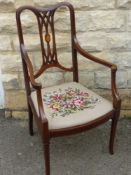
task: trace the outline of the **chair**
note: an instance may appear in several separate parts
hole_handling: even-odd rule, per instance
[[[74,134],[88,130],[98,126],[99,125],[104,123],[110,119],[112,120],[110,137],[109,146],[109,150],[112,155],[113,153],[113,148],[116,129],[117,123],[119,117],[121,105],[121,100],[117,92],[116,85],[116,75],[117,67],[113,64],[98,58],[90,54],[81,48],[78,42],[76,37],[75,20],[74,7],[69,3],[64,2],[47,8],[37,8],[29,6],[23,6],[17,9],[16,13],[16,17],[20,47],[21,54],[22,58],[23,68],[27,98],[28,105],[29,119],[29,129],[30,135],[33,135],[33,115],[35,119],[40,133],[42,138],[44,154],[45,162],[45,167],[46,175],[50,175],[50,148],[50,139],[54,137],[63,136]],[[83,56],[87,59],[105,66],[111,70],[111,85],[112,97],[113,101],[112,103],[103,98],[85,87],[79,83],[78,78],[78,73],[77,52]],[[66,6],[69,10],[70,14],[71,29],[72,59],[72,68],[66,68],[59,63],[57,58],[57,54],[55,38],[54,21],[54,15],[57,9],[62,6]],[[42,65],[39,70],[35,74],[33,71],[33,66],[27,52],[27,49],[25,48],[20,15],[24,10],[28,10],[32,11],[37,18],[40,38],[43,61]],[[38,78],[46,69],[56,67],[73,73],[73,82],[65,83],[51,87],[46,88],[42,88],[41,83],[36,82],[36,78]],[[43,38],[43,32],[42,27],[45,26],[45,38]],[[51,52],[51,46],[50,41],[52,37],[52,43],[53,49]],[[48,32],[48,26],[52,27],[51,28],[51,33]],[[48,45],[47,46],[47,51],[45,51],[44,44]]]

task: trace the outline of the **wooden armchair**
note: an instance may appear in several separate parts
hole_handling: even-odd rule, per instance
[[[50,162],[49,149],[50,139],[53,137],[64,136],[81,132],[91,129],[111,119],[112,120],[110,137],[109,148],[110,153],[113,154],[113,148],[116,129],[117,122],[119,117],[121,104],[121,100],[117,92],[116,85],[116,75],[117,67],[113,64],[93,56],[87,52],[82,49],[77,40],[76,36],[75,21],[75,17],[74,10],[73,6],[69,3],[64,2],[47,8],[37,8],[29,6],[24,6],[17,9],[16,14],[16,18],[19,38],[20,44],[20,48],[22,59],[24,76],[25,80],[25,85],[27,94],[27,98],[29,115],[29,127],[30,135],[33,135],[33,115],[36,120],[41,137],[42,137],[44,153],[45,161],[46,175],[50,175]],[[78,73],[77,52],[84,56],[85,58],[105,66],[111,70],[111,86],[113,102],[110,102],[78,83]],[[71,28],[72,60],[72,68],[66,68],[59,63],[57,58],[57,54],[55,38],[54,22],[54,18],[55,12],[60,6],[65,6],[69,9],[70,15]],[[23,35],[20,14],[25,10],[29,10],[33,12],[37,19],[38,24],[43,61],[42,65],[39,70],[35,74],[33,71],[33,67],[24,44],[24,40]],[[36,82],[36,78],[38,78],[46,69],[56,67],[61,69],[65,71],[73,72],[73,82],[59,85],[43,89],[41,84]],[[45,38],[43,38],[43,26],[45,29]],[[51,29],[51,33],[48,32],[48,25]],[[44,45],[48,46],[45,51]],[[52,39],[52,42],[49,41]],[[51,51],[51,47],[53,48]]]

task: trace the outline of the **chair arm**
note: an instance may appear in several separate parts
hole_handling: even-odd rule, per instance
[[[46,125],[48,128],[48,121],[45,115],[42,101],[41,90],[42,86],[41,83],[37,83],[35,80],[33,72],[33,67],[28,55],[24,45],[22,44],[21,43],[20,47],[22,55],[22,57],[24,60],[26,64],[28,69],[31,83],[33,87],[36,91],[37,98],[38,104],[38,108],[40,117],[44,125]]]
[[[42,87],[41,83],[37,83],[35,80],[33,72],[33,68],[32,64],[30,60],[27,52],[24,45],[22,43],[20,46],[22,57],[25,62],[28,69],[30,81],[33,87],[33,88],[37,89],[41,89]]]
[[[76,37],[74,39],[74,46],[77,51],[82,55],[88,59],[103,65],[110,68],[112,67],[116,67],[117,66],[107,61],[101,59],[92,55],[86,51],[82,48],[81,47]]]
[[[119,95],[117,91],[116,82],[116,75],[117,67],[116,65],[109,62],[96,57],[90,54],[82,48],[81,47],[78,42],[77,38],[75,36],[74,38],[74,47],[81,55],[90,60],[105,66],[110,68],[111,70],[111,87],[113,99],[113,106],[115,109],[119,109],[120,108],[121,100]]]

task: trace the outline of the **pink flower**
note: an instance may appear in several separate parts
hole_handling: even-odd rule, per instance
[[[73,101],[74,105],[78,106],[82,106],[83,105],[83,101],[78,99]]]

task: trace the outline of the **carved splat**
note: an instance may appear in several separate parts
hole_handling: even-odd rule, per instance
[[[42,54],[43,59],[43,63],[44,65],[49,64],[57,63],[58,61],[57,62],[56,46],[55,41],[54,24],[54,11],[42,11],[44,12],[39,12],[39,15],[37,19],[38,19],[39,28],[41,44]]]

